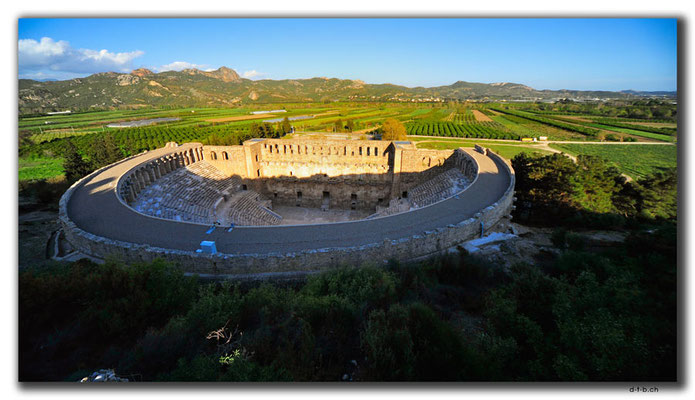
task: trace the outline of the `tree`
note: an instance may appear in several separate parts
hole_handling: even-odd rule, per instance
[[[265,122],[260,124],[258,123],[252,123],[249,128],[249,131],[252,137],[257,138],[276,138],[280,136],[280,132],[276,131],[270,123]]]
[[[111,164],[120,160],[123,158],[123,153],[116,143],[111,134],[106,134],[95,139],[91,144],[89,151],[89,155],[93,170],[94,169],[99,168],[103,166]]]
[[[382,140],[406,140],[406,130],[403,124],[397,120],[393,118],[387,118],[384,122],[381,128],[382,132]]]
[[[672,168],[664,171],[659,171],[649,175],[635,183],[631,181],[631,185],[635,193],[635,207],[640,216],[651,219],[656,218],[675,220],[677,217],[678,199],[677,194],[677,188],[678,180],[676,168]]]
[[[351,119],[350,119],[346,121],[346,125],[345,125],[348,132],[352,132],[354,129],[354,121]]]
[[[88,163],[84,160],[71,140],[67,139],[66,142],[66,148],[64,156],[63,168],[65,172],[66,178],[69,181],[76,181],[89,173],[91,169]]]
[[[337,132],[342,132],[343,130],[343,124],[341,119],[338,119],[334,124],[334,131]]]
[[[282,122],[280,127],[281,133],[281,135],[284,135],[291,132],[291,125],[287,117],[285,117]]]

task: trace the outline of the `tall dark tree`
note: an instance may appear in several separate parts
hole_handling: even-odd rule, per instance
[[[291,132],[291,125],[287,117],[285,117],[282,122],[280,127],[281,131],[281,135],[283,135],[287,134]]]
[[[252,123],[249,128],[249,132],[253,138],[277,138],[280,136],[280,132],[274,129],[273,125],[264,121],[263,123]]]
[[[673,220],[677,219],[677,208],[678,204],[677,191],[677,170],[674,168],[661,172],[657,172],[646,177],[633,184],[636,194],[636,210],[642,218],[657,218]]]
[[[66,149],[64,153],[64,157],[63,168],[65,172],[66,178],[69,181],[75,181],[87,175],[91,170],[90,165],[85,161],[72,141],[68,139],[66,141]]]
[[[117,162],[123,158],[123,153],[119,146],[116,143],[112,135],[109,133],[98,137],[91,143],[89,150],[90,161],[94,169]]]

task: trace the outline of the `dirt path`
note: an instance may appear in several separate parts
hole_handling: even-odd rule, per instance
[[[559,153],[563,154],[574,161],[576,164],[577,160],[578,159],[574,156],[556,149],[552,148],[547,144],[549,143],[543,143],[539,146],[535,146],[533,147],[537,148],[554,153]]]

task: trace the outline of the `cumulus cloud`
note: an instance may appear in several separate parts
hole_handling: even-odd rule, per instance
[[[142,56],[145,52],[138,50],[127,52],[115,53],[107,50],[79,49],[74,48],[66,41],[61,40],[57,41],[49,37],[43,37],[39,41],[32,39],[19,39],[18,44],[18,64],[20,76],[26,76],[40,74],[58,76],[73,74],[88,74],[107,71],[126,72],[132,70],[132,61],[136,58]]]
[[[215,70],[204,64],[197,64],[184,61],[175,61],[171,63],[154,68],[158,71],[156,72],[171,71],[180,71],[186,69],[191,69],[193,68],[206,71],[211,71]]]
[[[245,71],[242,73],[242,77],[249,79],[256,78],[261,78],[265,76],[266,76],[266,74],[255,70],[248,70],[250,71]]]

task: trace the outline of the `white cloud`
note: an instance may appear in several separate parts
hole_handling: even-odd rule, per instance
[[[164,65],[155,68],[157,72],[170,71],[180,71],[186,69],[191,69],[193,68],[206,71],[211,71],[215,70],[204,64],[196,64],[184,61],[176,61],[169,64]]]
[[[128,53],[111,53],[106,50],[97,51],[86,49],[82,50],[83,60],[89,60],[96,63],[102,63],[118,65],[120,66],[128,64],[135,58],[145,54],[141,51],[136,51]]]
[[[132,70],[132,61],[136,58],[142,56],[145,52],[138,50],[130,52],[115,53],[104,49],[100,50],[86,49],[75,49],[65,40],[56,41],[49,37],[43,37],[38,41],[31,39],[19,39],[18,44],[18,58],[19,76],[26,76],[41,73],[46,74],[51,71],[53,76],[72,74],[93,73],[110,71],[125,72]]]
[[[46,65],[66,54],[70,48],[68,42],[64,41],[55,42],[52,38],[44,37],[38,42],[32,39],[21,39],[18,43],[18,60],[20,66],[42,65]]]
[[[242,73],[242,77],[249,79],[256,78],[261,78],[267,75],[268,74],[264,73],[254,70],[250,70]]]

